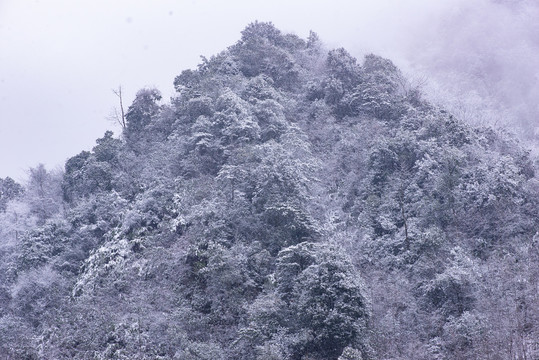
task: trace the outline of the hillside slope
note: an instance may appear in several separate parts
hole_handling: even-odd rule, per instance
[[[165,103],[157,89],[141,89],[128,110],[121,139],[107,132],[91,151],[84,151],[68,160],[63,175],[34,168],[24,192],[6,178],[0,209],[0,356],[19,359],[520,359],[539,357],[539,311],[538,186],[533,159],[516,141],[489,128],[473,128],[422,99],[420,89],[412,88],[391,61],[370,54],[360,63],[343,49],[327,51],[314,32],[306,40],[281,32],[268,22],[247,25],[239,42],[175,78],[176,97]]]

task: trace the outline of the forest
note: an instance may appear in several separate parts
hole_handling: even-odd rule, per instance
[[[391,61],[371,53],[359,61],[343,48],[329,50],[314,31],[305,39],[279,31],[272,23],[254,22],[245,27],[238,42],[172,79],[177,94],[167,100],[154,88],[142,88],[126,111],[121,135],[107,131],[91,149],[68,158],[63,170],[51,170],[42,165],[30,169],[27,183],[19,184],[8,177],[0,179],[0,359],[361,360],[498,360],[539,360],[539,161],[512,135],[499,128],[471,125],[427,99],[421,87],[413,85]]]

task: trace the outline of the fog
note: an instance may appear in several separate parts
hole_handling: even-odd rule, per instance
[[[431,81],[426,91],[435,100],[444,104],[461,118],[479,125],[492,125],[505,126],[512,132],[533,144],[539,134],[538,108],[539,90],[539,27],[537,21],[539,17],[539,4],[531,1],[495,1],[480,0],[463,2],[442,15],[439,20],[432,25],[431,31],[425,32],[425,37],[417,37],[415,43],[411,43],[403,57],[417,71],[425,75]]]
[[[468,121],[478,124],[504,125],[529,140],[538,136],[539,48],[538,5],[531,1],[443,0],[294,1],[158,1],[32,1],[0,0],[0,177],[10,176],[22,182],[28,168],[43,162],[48,168],[61,167],[67,158],[92,147],[96,139],[108,129],[118,132],[118,127],[107,119],[117,101],[111,90],[122,84],[127,106],[139,88],[155,85],[166,96],[173,95],[172,81],[183,69],[196,67],[201,55],[211,56],[237,41],[243,28],[253,20],[271,21],[283,31],[305,37],[313,29],[329,47],[344,47],[359,58],[370,51],[391,58],[410,78],[422,84],[426,95]]]

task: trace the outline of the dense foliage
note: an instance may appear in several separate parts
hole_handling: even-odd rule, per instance
[[[157,89],[142,89],[126,113],[126,126],[120,139],[107,132],[94,147],[67,160],[64,173],[49,172],[42,165],[32,170],[25,188],[8,178],[0,180],[0,357],[11,359],[336,359],[530,359],[539,357],[539,216],[539,185],[533,159],[508,135],[489,128],[473,128],[422,99],[420,89],[412,88],[391,61],[369,54],[361,64],[344,49],[327,51],[313,32],[307,40],[281,32],[268,22],[249,24],[236,44],[201,63],[197,69],[183,71],[173,82],[178,94],[166,104]]]

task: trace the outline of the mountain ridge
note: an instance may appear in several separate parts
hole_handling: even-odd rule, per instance
[[[516,141],[490,128],[473,128],[423,99],[420,89],[412,87],[390,60],[368,54],[361,65],[344,49],[327,50],[313,31],[306,40],[277,30],[270,22],[248,24],[237,43],[173,79],[177,95],[164,105],[157,89],[141,89],[126,113],[126,126],[120,139],[107,132],[91,151],[84,151],[68,160],[61,175],[40,167],[33,170],[23,193],[7,180],[2,181],[12,190],[1,213],[1,281],[0,334],[9,341],[0,344],[0,354],[8,358],[205,359],[456,359],[531,358],[538,354],[537,333],[537,224],[538,186],[533,158]]]

